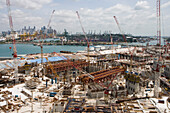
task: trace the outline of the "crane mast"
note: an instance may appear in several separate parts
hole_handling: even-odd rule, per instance
[[[9,23],[11,31],[13,43],[13,50],[14,54],[13,52],[13,57],[16,58],[17,56],[17,52],[15,43],[15,39],[14,34],[13,25],[11,13],[10,4],[10,0],[6,0],[6,4],[8,9],[8,13]]]
[[[161,6],[161,1],[159,0],[157,0],[157,35],[159,36],[157,36],[159,40],[159,46],[161,46],[161,8],[160,10]]]
[[[17,53],[15,41],[14,32],[12,19],[10,5],[10,0],[6,0],[6,4],[8,9],[8,15],[9,23],[11,31],[12,38],[13,42],[13,51],[14,65],[14,73],[15,81],[17,84],[18,80],[18,66]]]
[[[159,97],[159,90],[160,84],[160,80],[159,76],[160,78],[162,71],[161,73],[162,69],[160,65],[163,65],[161,53],[160,52],[160,56],[158,56],[158,62],[156,63],[160,63],[162,64],[157,64],[156,70],[155,73],[155,80],[154,91],[154,95],[155,97]],[[157,34],[159,36],[157,36],[159,39],[159,44],[158,44],[161,48],[161,1],[159,0],[157,0],[157,31],[158,29]]]

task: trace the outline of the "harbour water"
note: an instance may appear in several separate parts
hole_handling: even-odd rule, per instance
[[[85,50],[85,46],[66,46],[68,45],[61,46],[51,45],[49,46],[43,46],[43,52],[46,53],[57,52],[64,51],[68,51],[75,52]],[[18,55],[26,54],[30,54],[39,53],[41,52],[41,50],[40,46],[33,46],[33,44],[16,44],[17,52]],[[11,44],[0,44],[0,57],[12,57],[13,49],[13,45]],[[12,49],[9,48],[12,47]]]
[[[60,45],[51,45],[49,46],[43,46],[43,52],[46,53],[56,52],[65,51],[77,52],[78,51],[84,51],[86,47],[87,46],[76,46],[62,45],[64,46]],[[32,44],[16,44],[17,52],[18,55],[26,54],[30,54],[39,53],[41,52],[40,46],[35,46]],[[13,50],[9,48],[12,47],[13,49],[13,45],[11,44],[0,44],[0,57],[12,57]],[[147,43],[141,43],[135,42],[137,43],[127,43],[130,45],[135,45],[146,46]],[[151,45],[155,45],[157,42],[156,40],[154,40],[148,43]],[[164,45],[164,41],[163,40],[161,44]],[[110,46],[112,45],[108,45],[106,46]],[[118,45],[113,45],[116,46]]]

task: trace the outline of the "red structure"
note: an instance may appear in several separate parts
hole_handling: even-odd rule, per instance
[[[13,50],[14,54],[13,52],[13,57],[16,58],[17,56],[17,52],[15,43],[15,39],[14,34],[13,25],[11,13],[10,4],[10,0],[6,0],[6,4],[8,8],[8,13],[9,23],[11,31],[13,42]]]
[[[92,79],[86,74],[79,77],[80,80],[85,83],[95,82],[99,84],[105,88],[106,88],[106,90],[108,89],[112,82],[116,77],[119,73],[124,73],[124,72],[126,69],[122,67],[116,66],[118,67],[112,67],[114,68],[99,71],[91,73],[89,74],[91,75],[95,78],[93,79]],[[107,81],[110,80],[110,82],[108,86],[105,86],[104,83],[105,82]]]
[[[76,61],[74,62],[64,62],[56,64],[54,64],[52,65],[55,71],[58,72],[69,70],[73,69],[75,67],[79,67],[80,68],[88,66],[88,62],[84,61]],[[50,67],[50,66],[45,67],[47,68],[47,73],[52,73],[52,71]]]

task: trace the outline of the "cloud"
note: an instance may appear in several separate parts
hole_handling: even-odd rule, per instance
[[[12,17],[14,28],[14,30],[18,30],[22,28],[24,26],[36,26],[40,27],[43,26],[44,21],[42,17],[36,16],[32,16],[31,14],[27,14],[22,11],[23,10],[15,9],[17,10],[12,10],[11,13],[12,13]],[[1,14],[0,17],[0,23],[1,25],[0,30],[3,31],[6,29],[6,26],[9,30],[9,23],[8,19],[9,21],[7,14]]]
[[[52,0],[12,0],[11,3],[11,5],[21,8],[30,9],[39,9],[43,7],[41,6],[48,4],[52,2]]]
[[[0,9],[3,9],[3,7],[4,6],[0,5]]]
[[[147,1],[138,1],[135,6],[135,10],[143,10],[151,8],[150,7]]]
[[[168,2],[167,2],[163,4],[162,3],[162,8],[168,8],[166,7],[170,6],[170,1]]]
[[[136,11],[134,8],[127,5],[119,4],[117,4],[108,8],[98,8],[94,9],[82,8],[79,9],[79,14],[83,25],[86,32],[87,32],[90,30],[96,30],[96,32],[99,32],[101,30],[106,30],[119,33],[119,31],[115,22],[113,16],[117,16],[118,20],[123,31],[134,34],[139,34],[145,31],[147,25],[150,26],[154,26],[154,14],[152,11],[148,10],[144,10],[142,14],[138,12],[139,10]],[[56,10],[54,18],[52,24],[52,26],[61,31],[65,28],[69,31],[76,32],[83,32],[81,31],[81,27],[80,25],[75,11],[71,10]],[[147,30],[148,34],[153,32],[150,31],[149,33]],[[149,27],[149,28],[153,30],[152,27]]]
[[[150,7],[148,2],[144,1],[138,1],[135,6],[128,5],[124,4],[116,4],[106,8],[102,7],[92,8],[79,8],[75,8],[75,10],[69,9],[64,9],[64,8],[55,10],[51,23],[51,27],[62,33],[65,28],[69,32],[75,33],[78,32],[82,32],[80,24],[78,18],[76,14],[76,10],[78,10],[84,28],[87,33],[90,30],[96,31],[96,33],[100,32],[101,31],[103,32],[108,31],[112,31],[112,33],[120,33],[120,32],[113,17],[114,16],[116,16],[119,22],[121,29],[126,33],[130,33],[134,35],[155,35],[156,33],[156,12],[152,9]],[[39,4],[38,8],[28,5],[22,7],[26,7],[28,8],[23,10],[21,9],[16,9],[19,5],[15,8],[12,7],[12,12],[14,27],[15,30],[20,29],[24,26],[37,26],[38,30],[39,28],[45,25],[46,26],[49,20],[51,14],[51,10],[50,9],[46,7],[41,10],[45,12],[43,14],[39,14],[39,10],[31,11],[27,9],[32,9],[30,8],[35,9],[42,8],[45,4],[41,2],[44,1],[50,4],[48,4],[49,8],[54,2],[51,2],[52,0],[47,1],[43,0],[24,0],[27,1],[32,2],[36,4]],[[1,26],[0,30],[9,29],[7,28],[9,21],[8,23],[7,12],[6,15],[1,14],[0,17],[0,22]],[[168,21],[169,17],[165,17],[166,21]],[[16,1],[23,1],[21,0],[13,0]],[[49,13],[48,13],[44,11],[48,10]],[[58,4],[62,5],[61,3]],[[169,24],[165,25],[168,26]]]
[[[3,9],[6,4],[5,0],[1,0],[3,1],[0,1],[0,9]]]
[[[61,5],[58,3],[52,3],[51,2],[50,7],[55,7]]]

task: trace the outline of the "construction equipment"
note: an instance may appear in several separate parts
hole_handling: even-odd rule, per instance
[[[11,31],[12,38],[13,42],[13,51],[14,65],[14,69],[15,67],[14,72],[15,81],[17,84],[18,80],[18,66],[17,53],[15,41],[14,32],[12,19],[10,5],[10,0],[6,0],[6,4],[8,9],[8,13],[9,23]]]
[[[82,72],[83,74],[87,74],[91,79],[94,79],[94,77],[88,73],[77,66],[74,65],[74,63],[73,63],[73,67],[74,67],[78,70]],[[71,63],[70,59],[68,58],[66,58],[55,52],[54,52],[56,55],[61,57],[61,58],[69,63]]]
[[[157,65],[155,72],[155,79],[154,92],[154,96],[158,98],[159,96],[159,92],[160,82],[160,78],[159,77],[161,76],[162,66],[161,66],[158,64]],[[157,0],[157,36],[159,39],[159,43],[156,45],[159,45],[161,48],[161,1],[159,0]],[[158,63],[159,63],[161,62],[162,64],[160,65],[164,65],[163,64],[162,58],[162,54],[161,56],[162,53],[160,51],[160,55],[158,59]]]
[[[45,39],[47,35],[47,31],[51,23],[52,18],[55,11],[56,10],[53,10],[50,18],[48,23],[47,28],[45,32]],[[41,53],[41,63],[43,66],[43,39],[41,43],[40,41]],[[42,31],[41,33],[41,38],[42,36]]]
[[[160,47],[161,45],[161,8],[160,10],[161,6],[161,1],[159,0],[157,0],[157,38],[159,41],[159,43],[157,43]]]
[[[53,10],[50,18],[47,26],[47,29],[50,27],[51,21],[54,14],[55,10]]]
[[[136,48],[135,46],[134,49],[131,51],[126,40],[126,38],[120,27],[119,23],[116,17],[117,16],[113,16],[121,33],[123,37],[125,42],[127,45],[129,52],[130,56],[131,54],[130,61],[130,68],[129,69],[130,73],[128,73],[125,75],[125,79],[126,79],[133,82],[139,83],[140,79],[138,75],[134,74],[133,74],[132,70],[132,66],[133,62],[132,63],[133,57],[133,53],[135,52]]]
[[[113,16],[116,22],[120,32],[121,33],[126,44],[129,50],[130,53],[130,51],[129,46],[126,39],[125,35],[121,29],[118,21],[116,17],[117,16]]]
[[[48,64],[50,67],[52,71],[52,73],[53,73],[55,77],[59,78],[59,74],[58,76],[57,73],[53,67],[51,63],[51,61],[50,63],[47,56],[46,59],[48,63]]]
[[[89,42],[86,34],[83,26],[79,15],[78,11],[76,11],[79,21],[80,24],[85,37],[85,39],[87,42],[87,49],[88,57],[88,61],[90,64],[89,53]]]

